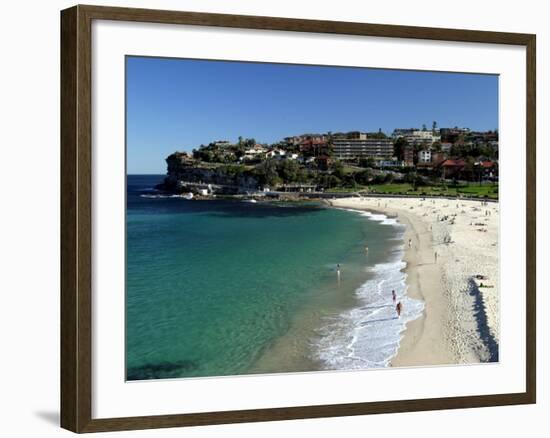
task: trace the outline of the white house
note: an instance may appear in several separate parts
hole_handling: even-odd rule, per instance
[[[418,153],[418,159],[420,163],[431,163],[432,159],[432,151],[428,149],[424,150],[420,150]]]
[[[300,156],[298,159],[299,162],[303,164],[310,164],[315,162],[315,157],[308,157]]]
[[[260,145],[257,145],[253,147],[245,150],[245,155],[249,155],[253,156],[263,154],[266,152],[266,149]]]
[[[215,146],[220,147],[227,147],[232,145],[232,143],[230,141],[226,140],[216,140],[214,143]]]
[[[280,159],[285,158],[286,155],[286,151],[278,149],[273,149],[266,153],[266,157],[269,158],[273,158]]]
[[[257,144],[253,147],[249,148],[244,151],[244,155],[245,156],[241,157],[241,161],[244,160],[253,160],[262,156],[266,153],[267,149],[266,149],[262,146]]]

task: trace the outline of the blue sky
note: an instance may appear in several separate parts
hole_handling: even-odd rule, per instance
[[[395,128],[430,126],[436,120],[439,127],[458,126],[479,130],[498,129],[498,77],[489,75],[404,71],[341,67],[331,67],[133,57],[128,57],[126,66],[127,108],[127,165],[129,174],[165,174],[165,157],[176,150],[190,150],[202,144],[221,139],[236,141],[239,136],[255,138],[259,142],[275,142],[286,136],[308,132],[347,131],[353,130],[390,132]]]

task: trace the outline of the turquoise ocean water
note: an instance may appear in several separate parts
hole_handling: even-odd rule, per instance
[[[401,269],[403,227],[382,216],[325,208],[318,204],[299,204],[253,203],[237,201],[187,201],[180,198],[160,196],[152,188],[163,176],[129,175],[127,183],[126,362],[128,380],[231,375],[264,372],[312,371],[327,369],[360,368],[385,365],[395,352],[406,320],[416,317],[422,309],[421,303],[410,300],[405,304],[406,318],[394,319],[391,289],[396,289],[401,300],[405,300],[405,275]],[[340,277],[336,272],[336,264],[342,265]]]

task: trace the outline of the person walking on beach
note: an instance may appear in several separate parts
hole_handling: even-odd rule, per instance
[[[412,244],[412,239],[409,238],[408,243],[409,248],[411,248]]]
[[[398,302],[396,306],[396,311],[398,318],[399,318],[402,311],[402,306],[401,302]]]
[[[437,259],[438,255],[436,251],[434,254],[435,259],[435,263],[437,263]]]
[[[396,299],[396,295],[395,290],[392,290],[392,299],[395,304]]]

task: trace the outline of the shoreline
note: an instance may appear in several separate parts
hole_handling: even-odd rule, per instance
[[[304,372],[361,369],[386,367],[397,350],[400,340],[400,334],[407,321],[422,308],[423,304],[404,295],[406,289],[403,256],[404,250],[401,244],[395,246],[394,230],[396,219],[380,214],[383,218],[370,218],[366,221],[386,235],[384,239],[373,243],[374,257],[365,271],[365,242],[356,242],[350,253],[354,253],[352,264],[356,266],[349,272],[350,262],[343,261],[343,278],[342,283],[334,277],[322,288],[333,303],[330,309],[317,298],[295,315],[290,330],[271,344],[249,371],[253,374],[260,374],[282,372]],[[395,287],[398,297],[406,303],[400,322],[397,317],[389,295],[379,289],[382,282],[391,289]],[[360,211],[354,210],[350,217],[363,223],[365,219]],[[377,336],[377,332],[365,327],[378,327],[385,332],[385,336]],[[404,230],[400,225],[397,239],[401,241]],[[369,349],[369,354],[364,355],[365,347]]]
[[[498,245],[487,248],[488,241],[498,237],[498,204],[483,208],[495,210],[497,214],[485,216],[489,233],[477,233],[482,239],[481,248],[491,253],[481,265],[470,244],[473,230],[478,230],[471,220],[480,220],[481,201],[418,199],[395,198],[391,199],[372,196],[367,198],[347,198],[328,201],[330,206],[384,214],[395,218],[406,227],[404,238],[404,257],[408,297],[423,300],[425,307],[421,316],[406,323],[397,353],[390,361],[391,367],[443,365],[462,363],[478,363],[498,360]],[[478,272],[473,269],[482,269],[493,287],[489,289],[481,288],[471,277]],[[452,234],[452,243],[445,243],[448,234]],[[452,219],[439,220],[441,215]],[[434,258],[437,251],[437,264]],[[450,213],[453,209],[459,213]]]

